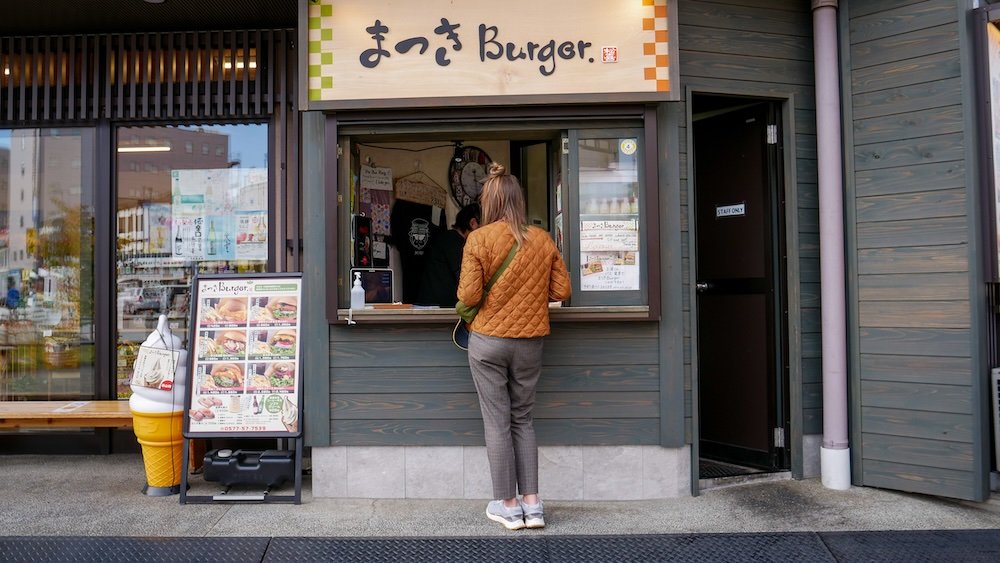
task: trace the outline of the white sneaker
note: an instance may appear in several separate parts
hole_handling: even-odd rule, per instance
[[[525,522],[523,516],[523,512],[520,503],[512,507],[505,506],[502,500],[495,500],[489,502],[486,510],[486,514],[489,519],[500,523],[509,530],[518,530],[525,527]]]
[[[518,501],[522,510],[526,527],[532,529],[543,528],[545,527],[543,502],[540,499],[536,505],[528,504],[522,501]]]

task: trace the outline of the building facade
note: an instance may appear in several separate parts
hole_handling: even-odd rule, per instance
[[[242,26],[195,14],[192,3],[168,0],[162,13],[133,14],[130,34],[97,16],[47,25],[23,10],[2,30],[0,100],[0,161],[5,163],[7,277],[28,291],[33,277],[63,280],[76,271],[78,296],[49,282],[51,299],[82,303],[49,327],[15,309],[10,322],[33,323],[39,338],[9,347],[21,394],[8,399],[113,397],[129,369],[129,330],[142,332],[153,309],[174,311],[178,328],[186,327],[183,290],[194,271],[303,271],[304,424],[316,496],[483,498],[489,494],[481,421],[464,354],[449,341],[455,313],[420,302],[421,252],[472,201],[486,161],[502,161],[523,180],[531,221],[553,233],[573,274],[574,297],[552,311],[535,418],[541,448],[542,492],[551,499],[661,498],[693,494],[717,471],[787,473],[794,478],[825,477],[828,451],[848,459],[851,484],[985,500],[995,470],[989,381],[995,358],[995,207],[991,129],[979,130],[990,106],[988,41],[1000,15],[974,0],[830,2],[728,0],[573,3],[573,18],[560,18],[561,3],[542,19],[432,2],[413,15],[396,3],[309,0],[244,5]],[[235,169],[266,174],[268,196],[217,197],[220,208],[267,215],[269,247],[245,260],[170,246],[191,214],[174,207],[170,171]],[[92,251],[43,257],[37,238],[68,222],[45,211],[55,195],[93,213]],[[128,444],[87,430],[65,437],[21,431],[6,441],[11,451],[64,450],[81,435],[104,451]],[[394,294],[362,312],[349,310],[349,280],[357,269],[380,272]],[[69,135],[73,154],[48,161],[21,152]],[[80,167],[49,184],[29,178],[78,159]],[[65,367],[44,353],[79,348],[77,366]],[[79,386],[57,393],[51,387],[69,370]],[[163,294],[158,306],[136,305],[147,288]],[[823,69],[833,55],[835,88],[824,88]],[[834,48],[823,45],[824,21],[833,22]],[[57,328],[69,333],[65,345],[43,334]],[[155,227],[169,217],[165,242]]]

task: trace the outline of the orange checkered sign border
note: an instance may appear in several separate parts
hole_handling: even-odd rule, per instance
[[[307,25],[299,32],[307,47],[301,54],[303,106],[309,109],[450,105],[510,104],[515,98],[528,103],[589,101],[667,101],[679,98],[673,87],[677,78],[676,0],[508,0],[501,5],[445,0],[301,0]]]

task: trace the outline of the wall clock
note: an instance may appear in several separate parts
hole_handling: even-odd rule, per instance
[[[487,178],[489,165],[492,161],[488,155],[482,149],[472,146],[457,146],[455,155],[450,164],[449,175],[452,195],[461,207],[477,202],[483,186],[482,182]]]

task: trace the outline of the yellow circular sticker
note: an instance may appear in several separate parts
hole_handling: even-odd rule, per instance
[[[637,148],[637,143],[635,139],[624,139],[620,141],[620,150],[623,154],[628,155],[632,155],[636,152]]]

